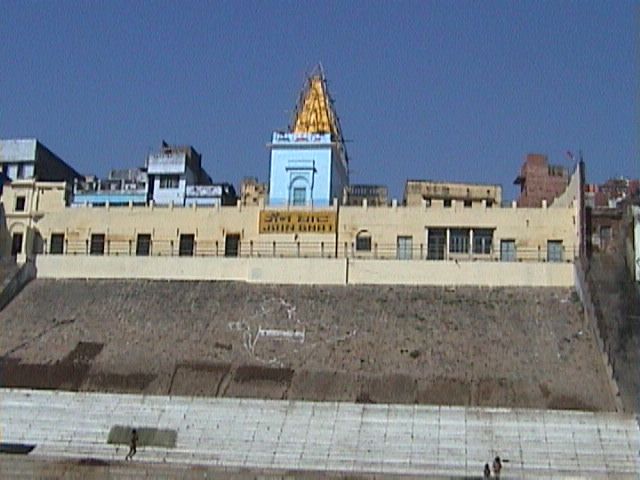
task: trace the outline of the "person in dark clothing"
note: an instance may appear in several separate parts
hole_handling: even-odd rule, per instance
[[[499,456],[496,456],[494,460],[492,465],[494,476],[499,479],[502,466],[502,464],[501,460]]]
[[[491,471],[488,463],[485,463],[484,469],[484,473],[483,478],[486,479],[490,478],[491,474]]]
[[[137,451],[138,436],[137,431],[136,429],[132,429],[130,441],[130,448],[125,460],[131,460],[136,453]]]

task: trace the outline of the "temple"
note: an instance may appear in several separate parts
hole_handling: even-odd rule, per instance
[[[335,111],[322,68],[318,65],[307,79],[300,95],[290,127],[287,132],[274,132],[269,147],[271,152],[269,204],[281,206],[325,206],[342,197],[344,187],[348,186],[348,159],[338,117]]]

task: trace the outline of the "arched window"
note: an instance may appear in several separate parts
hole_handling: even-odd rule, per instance
[[[297,176],[292,180],[290,188],[290,192],[289,201],[291,205],[296,206],[303,206],[307,204],[308,181],[305,177]]]
[[[369,232],[365,230],[359,232],[356,236],[356,251],[371,251],[371,236]]]

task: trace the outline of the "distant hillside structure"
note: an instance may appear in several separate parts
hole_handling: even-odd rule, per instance
[[[319,65],[308,78],[302,91],[294,115],[292,125],[287,132],[274,132],[269,146],[271,154],[269,192],[269,204],[285,206],[329,206],[335,198],[341,198],[344,187],[349,184],[348,173],[348,158],[338,117],[328,91],[327,83],[322,69]]]
[[[528,154],[519,174],[514,181],[515,184],[520,186],[520,194],[516,204],[520,207],[541,207],[544,199],[549,205],[566,190],[570,176],[568,169],[559,165],[549,165],[547,155],[537,154]]]

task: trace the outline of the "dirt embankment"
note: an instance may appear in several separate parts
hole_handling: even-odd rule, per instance
[[[35,280],[0,314],[0,352],[3,356],[0,380],[4,386],[218,396],[527,407],[608,410],[615,408],[594,339],[582,327],[581,307],[574,293],[566,289],[391,287],[337,287],[267,286],[213,282],[59,281]]]

